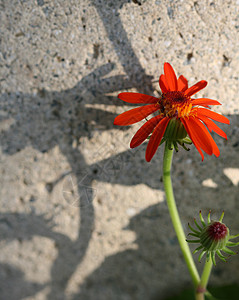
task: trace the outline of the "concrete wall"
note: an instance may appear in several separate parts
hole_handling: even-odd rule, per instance
[[[239,131],[238,101],[239,71],[239,1],[206,1],[96,0],[52,1],[48,0],[26,1],[4,1],[0,3],[1,22],[0,27],[0,85],[1,89],[0,116],[0,189],[1,193],[0,218],[0,298],[9,300],[30,299],[44,300],[79,299],[95,300],[162,299],[190,284],[190,279],[171,225],[165,201],[161,177],[163,148],[159,150],[150,164],[144,160],[145,144],[132,151],[129,147],[130,138],[140,125],[123,128],[112,126],[115,116],[129,108],[116,98],[119,91],[136,91],[157,96],[160,92],[158,79],[163,70],[163,63],[168,60],[179,74],[183,74],[191,85],[204,78],[210,84],[196,96],[218,99],[223,105],[214,109],[231,119],[231,126],[221,126],[228,136],[228,142],[213,134],[221,152],[220,158],[206,157],[204,163],[194,146],[188,153],[182,149],[174,156],[173,177],[176,199],[185,229],[202,208],[204,216],[211,208],[216,219],[225,210],[225,222],[234,234],[238,233]],[[238,282],[239,257],[235,256],[226,264],[219,262],[210,281],[215,284]]]

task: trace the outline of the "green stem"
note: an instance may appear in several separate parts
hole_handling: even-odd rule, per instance
[[[196,300],[205,300],[204,295],[204,293],[197,293],[195,297],[196,297]]]
[[[206,260],[205,264],[201,278],[198,288],[198,291],[196,295],[196,299],[204,299],[204,293],[205,295],[206,291],[206,290],[208,282],[212,268],[213,265],[211,257],[210,256],[209,260]],[[203,297],[203,298],[199,298],[202,297]]]
[[[163,179],[166,196],[167,203],[172,222],[183,254],[185,260],[191,276],[195,288],[197,287],[200,281],[200,278],[194,262],[188,245],[186,239],[181,222],[179,216],[174,197],[171,178],[171,169],[173,153],[173,148],[172,150],[168,149],[167,143],[165,143],[165,147],[163,165]]]
[[[206,260],[205,264],[201,278],[200,285],[202,288],[206,289],[208,282],[209,278],[212,268],[213,265],[211,257],[210,257],[208,261]]]

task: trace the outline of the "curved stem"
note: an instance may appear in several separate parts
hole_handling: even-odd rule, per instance
[[[167,143],[165,143],[165,147],[163,165],[163,179],[166,196],[167,203],[172,222],[183,254],[185,260],[188,268],[195,288],[197,287],[200,281],[200,278],[194,262],[188,245],[186,239],[181,222],[179,216],[174,197],[171,178],[171,169],[173,153],[173,148],[172,150],[168,149]]]

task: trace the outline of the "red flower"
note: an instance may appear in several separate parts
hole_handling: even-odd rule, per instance
[[[164,63],[164,72],[159,79],[159,84],[163,95],[159,98],[138,93],[131,93],[127,92],[118,94],[118,98],[129,103],[142,103],[147,105],[132,109],[121,114],[114,119],[114,124],[124,126],[133,124],[142,120],[153,113],[159,113],[146,122],[136,133],[131,140],[130,147],[135,148],[145,141],[148,136],[152,133],[147,146],[146,153],[146,160],[149,162],[154,155],[163,137],[165,138],[165,131],[170,121],[173,120],[186,131],[197,149],[201,155],[203,161],[204,157],[202,150],[209,155],[214,154],[217,158],[220,154],[218,147],[208,131],[214,131],[223,138],[227,139],[226,135],[212,120],[223,123],[230,124],[229,120],[225,117],[217,113],[210,111],[209,105],[222,105],[217,101],[205,98],[193,99],[191,97],[206,86],[207,82],[203,80],[188,88],[188,80],[182,75],[177,79],[174,71],[172,67],[169,63]],[[174,144],[178,141],[177,134],[168,130],[173,137],[170,141]],[[167,135],[166,140],[170,138]]]

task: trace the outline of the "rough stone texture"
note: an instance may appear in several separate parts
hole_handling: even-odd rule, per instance
[[[237,233],[239,228],[238,174],[239,128],[238,104],[239,68],[239,1],[140,1],[113,0],[47,1],[4,1],[0,3],[1,28],[0,33],[0,84],[1,88],[0,119],[0,189],[1,193],[0,220],[0,298],[9,300],[30,299],[43,300],[80,299],[95,300],[162,299],[189,284],[190,279],[168,216],[161,179],[162,171],[162,149],[158,150],[157,155],[150,164],[144,161],[145,144],[134,150],[129,150],[129,142],[138,125],[127,128],[119,128],[112,125],[114,117],[128,108],[117,97],[118,92],[128,90],[159,95],[158,79],[165,61],[169,61],[178,73],[186,75],[191,85],[202,78],[209,82],[208,87],[197,95],[219,100],[223,105],[214,109],[228,116],[232,125],[221,127],[229,134],[227,142],[214,135],[221,152],[220,158],[207,157],[203,163],[193,146],[190,152],[181,151],[175,155],[173,166],[174,172],[173,179],[178,206],[186,231],[188,222],[198,215],[199,208],[205,214],[212,208],[214,217],[218,217],[223,209],[226,213],[224,221],[230,226],[232,233]],[[211,283],[218,284],[238,281],[239,259],[237,255],[226,264],[219,262],[211,277]]]

